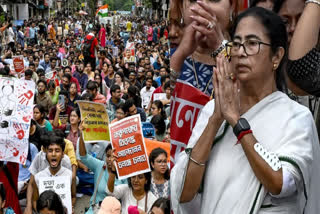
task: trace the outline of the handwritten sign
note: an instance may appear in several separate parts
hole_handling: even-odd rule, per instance
[[[119,179],[124,179],[150,171],[149,161],[142,133],[140,114],[137,115],[131,116],[123,119],[110,125],[110,133],[112,141],[112,147],[116,150],[116,154],[118,157],[118,161],[116,166]]]
[[[0,160],[15,162],[25,164],[28,152],[28,143],[30,123],[31,119],[33,115],[33,107],[35,84],[33,81],[29,81],[15,78],[9,78],[1,77],[0,80]]]
[[[154,93],[153,96],[153,101],[158,100],[168,100],[166,94],[167,93]]]
[[[22,55],[18,55],[20,56],[13,56],[13,64],[15,71],[15,72],[20,73],[20,72],[24,72],[24,59]]]
[[[109,118],[105,107],[103,104],[86,101],[77,101],[78,104],[80,109],[81,114],[81,118],[87,118],[85,122],[85,124],[87,127],[83,134],[84,139],[85,143],[99,142],[103,142],[110,141],[109,128]]]
[[[47,190],[51,190],[58,194],[59,195],[64,206],[68,209],[68,213],[72,214],[72,209],[71,190],[71,184],[70,177],[64,176],[57,176],[55,177],[43,177],[39,178],[39,194]]]

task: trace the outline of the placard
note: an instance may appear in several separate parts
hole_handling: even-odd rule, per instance
[[[116,150],[116,154],[118,157],[116,166],[119,179],[124,179],[150,171],[149,161],[142,132],[140,113],[123,119],[110,125],[110,132],[112,147]]]
[[[70,177],[64,176],[57,176],[55,177],[40,177],[39,180],[39,195],[43,192],[47,190],[52,190],[59,195],[63,204],[68,210],[68,214],[72,214],[72,207],[71,188],[71,182]]]
[[[155,137],[155,130],[153,124],[149,122],[143,122],[142,124],[143,136],[146,138],[150,139],[154,139]]]
[[[86,118],[86,121],[83,123],[86,125],[86,129],[83,133],[84,141],[86,143],[99,142],[103,142],[110,141],[109,126],[109,118],[106,109],[104,105],[100,103],[91,102],[87,101],[77,101],[78,104],[80,109],[82,119]]]
[[[23,55],[18,55],[20,56],[13,56],[13,66],[16,73],[24,72],[24,60]]]
[[[168,100],[166,94],[167,93],[154,93],[153,96],[153,101],[158,100]]]
[[[15,78],[9,78],[1,77],[0,80],[0,160],[7,161],[15,162],[25,164],[28,152],[28,147],[30,123],[31,119],[33,116],[33,108],[35,84],[33,81],[24,80]]]

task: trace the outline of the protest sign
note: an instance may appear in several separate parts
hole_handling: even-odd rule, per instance
[[[33,107],[35,84],[33,81],[28,81],[15,78],[9,78],[1,77],[0,80],[0,160],[7,161],[15,162],[25,164],[28,152],[28,143],[30,123],[31,119],[33,115]]]
[[[134,63],[136,62],[135,55],[135,43],[133,42],[129,43],[131,42],[127,42],[125,50],[125,54],[124,61],[126,63],[134,62]]]
[[[154,139],[155,137],[155,130],[153,124],[149,122],[143,122],[142,125],[143,135],[145,138]]]
[[[123,119],[110,125],[110,133],[113,150],[114,148],[118,157],[116,166],[119,179],[125,179],[129,177],[141,174],[150,171],[148,156],[146,152],[146,149],[142,132],[140,114],[132,116]]]
[[[18,55],[20,56],[13,56],[13,63],[14,69],[16,73],[24,72],[24,60],[23,55]]]
[[[85,143],[100,142],[110,141],[109,128],[109,119],[105,106],[102,104],[93,102],[85,101],[77,101],[78,104],[80,109],[82,119],[86,118],[85,122],[86,128],[83,132],[84,141]]]
[[[153,101],[158,100],[168,100],[166,94],[167,93],[154,93],[153,96]]]
[[[43,192],[47,190],[52,190],[59,195],[64,206],[68,209],[68,213],[72,214],[72,208],[71,189],[71,181],[69,177],[65,176],[56,176],[54,177],[40,177],[39,180],[39,195]]]

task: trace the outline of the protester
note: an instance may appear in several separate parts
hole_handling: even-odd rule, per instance
[[[66,208],[64,207],[61,199],[58,194],[51,190],[46,190],[40,194],[39,198],[37,201],[37,212],[40,214],[54,213],[55,214],[66,214],[67,212]]]
[[[158,198],[162,197],[167,198],[169,198],[170,194],[169,180],[170,178],[168,164],[167,166],[168,160],[167,162],[168,155],[166,151],[161,148],[155,148],[157,149],[153,149],[149,156],[149,160],[152,171],[151,175],[151,192]]]
[[[37,123],[37,124],[40,128],[44,128],[47,131],[52,131],[53,129],[51,123],[47,120],[45,119],[46,115],[45,114],[45,110],[43,106],[41,105],[35,105],[33,109],[33,118]]]
[[[168,214],[172,213],[170,211],[170,200],[166,198],[161,197],[163,198],[158,198],[154,203],[152,206],[151,211],[148,213],[153,214]]]
[[[53,105],[52,102],[52,101],[48,94],[46,93],[47,85],[46,81],[45,81],[41,79],[37,82],[37,92],[38,92],[35,97],[35,104],[37,104],[43,106],[44,110],[47,116],[49,113],[49,111]]]

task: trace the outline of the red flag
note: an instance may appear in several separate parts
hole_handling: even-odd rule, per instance
[[[173,95],[173,100],[171,104],[171,132],[171,152],[171,169],[176,161],[176,157],[180,152],[184,150],[188,142],[192,132],[192,130],[195,125],[200,112],[204,106],[211,98],[190,84],[181,80],[177,80],[177,81]]]

